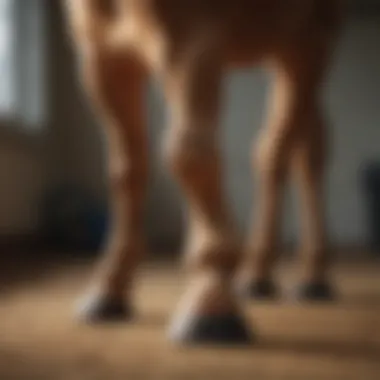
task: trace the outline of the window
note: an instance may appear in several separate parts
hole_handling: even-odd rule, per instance
[[[4,120],[19,127],[34,127],[42,125],[44,120],[44,78],[45,74],[44,65],[44,33],[43,0],[0,0],[0,119]]]
[[[1,115],[8,114],[15,108],[15,82],[13,66],[14,68],[14,48],[15,44],[14,37],[15,39],[14,23],[12,22],[14,13],[13,14],[12,0],[0,0],[0,77],[2,78],[0,82],[0,111]]]

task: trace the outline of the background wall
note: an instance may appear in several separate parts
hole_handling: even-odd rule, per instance
[[[0,189],[0,228],[29,232],[38,226],[32,212],[34,200],[40,198],[47,187],[57,183],[70,181],[87,188],[93,194],[100,198],[106,197],[106,188],[104,184],[104,162],[101,132],[79,88],[74,69],[74,59],[68,38],[62,25],[58,6],[53,4],[49,10],[50,21],[49,26],[49,121],[45,138],[46,144],[41,153],[25,149],[17,143],[2,144],[0,155],[0,178],[6,178]],[[341,40],[332,73],[325,93],[332,123],[331,133],[335,146],[329,171],[328,195],[329,221],[335,242],[341,244],[364,244],[367,240],[367,227],[365,219],[365,211],[360,179],[361,172],[371,160],[380,159],[380,108],[377,103],[380,98],[380,16],[370,15],[350,19]],[[250,143],[259,129],[262,121],[268,80],[262,71],[253,69],[231,74],[226,80],[226,93],[222,137],[226,155],[226,184],[240,228],[245,229],[249,218],[249,210],[254,200],[255,186],[251,175],[249,157]],[[153,160],[151,181],[147,207],[147,227],[152,245],[170,250],[180,241],[182,228],[182,204],[175,185],[157,160]],[[157,151],[161,132],[165,123],[165,108],[158,89],[153,86],[148,90],[150,139],[153,151]],[[287,240],[294,240],[297,235],[297,220],[289,197],[284,218],[284,229]],[[18,193],[13,193],[17,183]]]
[[[339,245],[365,244],[367,240],[367,231],[365,201],[362,191],[362,180],[363,170],[373,160],[380,160],[380,109],[377,102],[380,97],[380,17],[350,19],[341,39],[330,78],[326,87],[326,99],[331,121],[331,136],[334,146],[330,162],[328,181],[328,197],[329,221],[334,241]],[[226,185],[231,198],[236,216],[241,228],[246,228],[250,216],[248,210],[254,199],[255,189],[254,178],[251,177],[249,155],[251,141],[259,130],[262,123],[265,100],[269,79],[259,70],[248,70],[231,74],[226,80],[226,95],[222,138],[226,155],[227,177]],[[287,240],[294,240],[297,235],[297,222],[293,207],[292,197],[288,197],[285,208],[284,219],[284,232]],[[174,202],[162,202],[162,209],[168,207],[173,212],[164,224],[160,224],[155,228],[162,228],[166,234],[177,235],[178,229],[178,204]],[[158,104],[153,113],[161,116],[153,118],[153,130],[157,131],[164,124]],[[161,210],[156,209],[155,218],[159,218]],[[161,193],[157,192],[155,197],[162,197]]]
[[[45,177],[43,161],[40,149],[35,146],[31,147],[9,138],[2,135],[0,143],[0,236],[22,236],[35,234],[39,226],[38,211],[38,203],[45,184]]]

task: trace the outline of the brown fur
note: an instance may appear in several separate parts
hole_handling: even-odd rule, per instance
[[[323,177],[326,160],[326,122],[320,93],[340,25],[340,7],[336,0],[64,0],[71,31],[81,60],[81,69],[86,88],[104,121],[109,143],[109,168],[114,214],[113,224],[105,257],[98,280],[100,291],[109,296],[120,298],[131,289],[131,281],[143,247],[143,235],[141,219],[147,171],[147,148],[143,97],[145,82],[149,74],[154,74],[161,83],[171,109],[171,118],[165,142],[165,156],[186,197],[189,210],[189,236],[186,254],[194,283],[190,287],[190,301],[196,312],[229,311],[236,306],[234,298],[230,293],[232,271],[239,262],[241,249],[222,189],[222,167],[216,139],[220,107],[221,81],[224,71],[251,65],[264,65],[273,75],[273,87],[266,125],[254,151],[253,161],[260,178],[260,187],[255,220],[240,278],[244,281],[271,276],[276,246],[283,185],[289,168],[294,175],[302,205],[302,245],[305,262],[305,280],[324,279],[327,267],[327,245],[323,193]]]

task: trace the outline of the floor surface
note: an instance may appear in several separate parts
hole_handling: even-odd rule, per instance
[[[88,380],[150,379],[175,380],[197,379],[204,380],[272,379],[307,380],[376,380],[380,379],[380,264],[374,262],[337,264],[335,270],[337,283],[341,296],[338,303],[327,305],[299,305],[286,298],[277,303],[246,303],[245,309],[249,322],[258,335],[256,344],[249,348],[178,348],[168,342],[165,335],[168,321],[184,286],[184,280],[180,270],[172,265],[152,265],[143,267],[137,285],[135,302],[138,313],[136,321],[132,324],[93,327],[77,324],[72,316],[74,305],[86,285],[91,265],[66,262],[62,264],[56,263],[42,270],[42,266],[34,268],[28,263],[28,272],[12,276],[12,270],[3,270],[0,297],[0,380]],[[285,289],[290,288],[296,278],[294,268],[290,264],[280,267],[279,278]]]

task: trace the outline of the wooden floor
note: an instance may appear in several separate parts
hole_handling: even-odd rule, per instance
[[[75,302],[86,282],[90,266],[82,264],[56,264],[43,271],[34,271],[30,265],[29,272],[12,281],[12,275],[8,275],[1,283],[0,305],[0,380],[32,380],[143,379],[182,380],[191,379],[212,380],[266,379],[313,380],[376,380],[380,379],[380,263],[353,263],[337,266],[337,280],[342,296],[339,303],[314,307],[295,304],[286,299],[276,304],[247,304],[245,309],[251,325],[258,333],[257,343],[250,348],[207,348],[179,349],[166,341],[165,331],[169,316],[184,286],[183,278],[180,272],[172,267],[153,265],[143,268],[137,288],[136,303],[140,314],[134,325],[126,325],[95,327],[77,325],[71,317]],[[287,289],[295,279],[293,267],[285,264],[280,270],[279,277]]]

